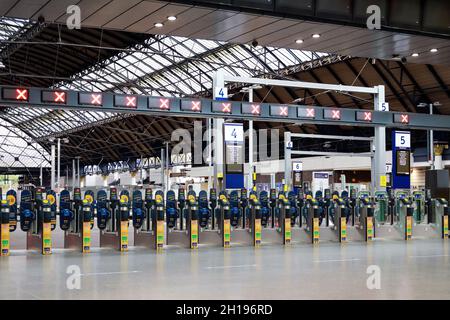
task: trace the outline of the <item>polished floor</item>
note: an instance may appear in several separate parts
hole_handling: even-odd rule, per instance
[[[450,299],[450,263],[449,242],[440,240],[414,240],[408,243],[401,241],[376,241],[370,244],[355,242],[341,245],[337,243],[322,243],[317,246],[299,244],[288,247],[270,245],[255,249],[251,247],[236,247],[225,250],[217,247],[203,247],[193,252],[186,249],[170,248],[159,254],[142,248],[136,248],[121,254],[110,249],[94,249],[92,253],[84,254],[56,249],[53,255],[45,257],[33,252],[15,251],[11,256],[0,258],[0,299]],[[373,264],[380,268],[380,289],[369,290],[367,286],[367,268]],[[69,289],[67,283],[73,283],[66,269],[72,265],[78,266],[81,273],[81,289]]]

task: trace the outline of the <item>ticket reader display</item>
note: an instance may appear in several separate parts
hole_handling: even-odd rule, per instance
[[[332,199],[333,213],[333,221],[335,230],[337,231],[339,242],[347,242],[347,217],[346,215],[347,205],[346,201],[342,198],[335,194],[334,194]]]
[[[9,256],[10,252],[10,208],[9,201],[7,200],[1,200],[0,207],[0,223],[1,221],[0,238],[1,243],[0,252],[0,256]]]
[[[259,247],[261,244],[262,238],[261,205],[260,201],[259,201],[256,193],[255,192],[251,192],[249,202],[251,214],[250,220],[250,224],[252,232],[252,237],[253,241],[252,242],[255,247]]]
[[[432,202],[431,209],[433,212],[433,216],[434,214],[436,224],[441,233],[441,237],[444,239],[448,239],[449,237],[449,211],[448,202],[447,200],[442,198],[437,198],[439,199],[433,199]]]
[[[155,212],[155,220],[156,222],[154,226],[154,231],[156,236],[155,239],[155,249],[160,252],[163,248],[164,244],[164,197],[162,192],[158,190],[155,194],[155,204],[154,208]]]
[[[10,232],[14,232],[16,230],[17,226],[18,207],[17,204],[17,195],[16,191],[11,189],[7,191],[6,195],[6,199],[10,208]],[[0,190],[1,192],[1,187]]]
[[[284,194],[280,193],[278,197],[279,220],[279,224],[281,231],[283,239],[283,245],[290,244],[291,240],[291,213],[290,209],[291,209],[289,200],[286,198]]]
[[[199,224],[198,205],[196,197],[195,191],[190,191],[188,195],[187,208],[187,224],[189,237],[190,249],[194,249],[198,248],[199,236]]]
[[[413,214],[414,210],[412,202],[409,196],[408,192],[400,191],[396,193],[397,204],[396,202],[396,215],[398,220],[397,226],[403,235],[405,240],[410,240],[412,237],[412,232]]]
[[[215,188],[211,188],[209,192],[209,203],[211,211],[211,229],[214,230],[215,228],[215,213],[217,205],[217,192]]]
[[[374,204],[371,199],[370,192],[358,192],[358,202],[360,226],[364,231],[365,241],[372,241],[374,237]]]
[[[91,224],[93,212],[92,211],[92,206],[87,199],[84,199],[82,203],[82,219],[81,224],[82,222],[81,228],[82,248],[82,252],[85,253],[89,253],[91,250]]]
[[[222,191],[219,195],[218,204],[219,204],[220,230],[222,237],[222,244],[224,248],[229,248],[231,244],[231,232],[230,209],[230,203],[227,196],[226,192]]]
[[[120,243],[119,250],[122,252],[128,251],[128,235],[129,213],[129,199],[126,194],[122,194],[119,201],[119,218],[120,222],[119,227]]]

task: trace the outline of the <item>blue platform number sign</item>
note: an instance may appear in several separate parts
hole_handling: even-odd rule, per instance
[[[227,100],[228,96],[228,91],[226,87],[216,87],[214,96],[215,100]]]

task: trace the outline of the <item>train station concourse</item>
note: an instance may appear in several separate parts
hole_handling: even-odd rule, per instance
[[[173,316],[223,317],[252,315],[271,318],[283,309],[275,300],[450,300],[450,244],[449,233],[450,165],[450,2],[429,0],[199,0],[195,1],[115,0],[1,0],[0,13],[0,300],[174,300],[167,313]]]

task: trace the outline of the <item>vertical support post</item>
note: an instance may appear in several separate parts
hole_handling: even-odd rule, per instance
[[[51,176],[50,187],[53,191],[54,190],[55,184],[55,145],[52,141],[51,148]]]
[[[80,180],[81,176],[80,171],[80,157],[76,157],[77,161],[77,187],[81,187]]]
[[[284,135],[284,150],[285,156],[284,154],[285,160],[285,177],[284,175],[285,185],[289,191],[290,189],[291,191],[291,178],[292,174],[291,157],[291,146],[290,148],[291,142],[291,132],[285,132]]]
[[[430,140],[429,145],[430,143],[430,169],[433,170],[435,169],[435,165],[434,148],[434,134],[433,130],[430,129],[429,132]],[[429,106],[429,112],[431,116],[433,113],[433,104],[432,102]]]
[[[385,191],[386,189],[383,185],[383,188],[380,183],[380,177],[386,175],[386,130],[385,126],[376,126],[374,130],[375,131],[374,148],[374,164],[372,168],[373,174],[375,180],[373,184],[375,188],[372,192],[379,191]],[[374,95],[374,111],[383,111],[382,107],[385,102],[385,87],[382,85],[377,86],[378,93]]]
[[[40,168],[40,185],[42,188],[43,184],[43,168],[41,163]]]
[[[164,158],[165,158],[164,148],[161,148],[161,155],[160,159],[161,165],[161,183],[164,194],[164,195],[166,194],[165,177],[164,172],[165,162]]]
[[[166,147],[165,150],[165,169],[166,167],[165,174],[165,181],[166,191],[170,190],[170,181],[169,166],[170,162],[169,151],[169,142],[165,142]]]
[[[219,184],[219,179],[221,178],[223,182],[224,174],[224,155],[223,149],[224,145],[223,136],[223,130],[224,118],[213,118],[213,128],[215,133],[214,138],[214,186],[218,191],[222,188]],[[225,87],[224,75],[223,71],[217,71],[213,76],[213,94],[214,92],[216,87]],[[213,95],[214,100],[215,99],[214,94]]]
[[[57,140],[57,178],[56,182],[57,192],[59,192],[60,188],[60,184],[61,174],[60,170],[61,150],[61,140],[59,137]]]
[[[208,129],[208,176],[209,174],[208,181],[208,190],[209,190],[214,187],[213,186],[213,177],[214,173],[212,171],[213,162],[212,159],[212,125],[211,123],[212,119],[208,118],[207,117]]]
[[[249,158],[248,169],[248,178],[247,182],[248,186],[248,190],[252,190],[253,188],[253,143],[254,145],[253,136],[253,120],[249,120],[249,155],[248,160]],[[249,87],[249,102],[253,104],[253,88]],[[245,161],[245,156],[244,158],[244,163]]]
[[[73,192],[76,186],[76,168],[75,159],[73,159],[72,162],[72,190]]]

